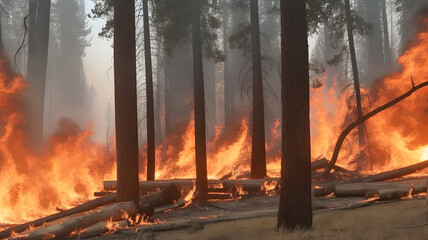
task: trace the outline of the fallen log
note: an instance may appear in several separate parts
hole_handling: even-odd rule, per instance
[[[363,116],[352,123],[342,131],[337,140],[335,146],[332,156],[328,165],[322,174],[323,177],[327,177],[330,172],[337,161],[341,147],[348,134],[356,127],[375,115],[393,106],[399,102],[412,95],[416,91],[424,87],[428,86],[428,81],[427,81],[415,86],[412,79],[412,87],[409,91],[387,103],[371,111]]]
[[[362,182],[376,182],[385,181],[402,177],[424,169],[428,167],[428,160],[424,161],[416,164],[401,168],[381,173],[373,175],[366,177],[360,178]]]
[[[87,211],[109,204],[116,202],[116,194],[112,195],[90,201],[81,205],[49,216],[19,225],[9,228],[0,232],[0,239],[7,238],[13,233],[20,233],[26,230],[31,226],[33,227],[37,227],[49,222],[69,216],[74,214],[83,212]]]
[[[314,190],[314,196],[316,197],[325,196],[330,194],[334,192],[337,185],[350,183],[367,182],[381,182],[385,181],[399,178],[416,172],[424,169],[428,167],[428,160],[405,167],[389,171],[365,177],[358,178],[342,181],[335,183],[331,183],[324,185],[316,186]]]
[[[122,220],[122,221],[111,223],[113,222],[107,222],[105,221],[99,222],[93,225],[88,227],[78,234],[68,237],[68,239],[84,239],[98,236],[102,234],[110,231],[114,231],[117,229],[122,229],[129,226],[129,221],[127,220]],[[113,226],[109,226],[110,223]]]
[[[243,186],[243,191],[258,191],[262,188],[264,181],[269,183],[273,181],[279,182],[280,178],[265,178],[267,179],[229,180],[208,180],[209,189],[214,188],[218,188],[217,185],[224,186],[226,193],[229,189],[229,187],[236,186]],[[186,187],[191,188],[194,184],[195,179],[176,179],[172,180],[165,180],[143,181],[139,181],[140,190],[143,192],[153,191],[155,189],[162,189],[169,185],[169,184],[174,183],[178,188],[182,188]],[[103,181],[104,190],[111,191],[116,190],[117,181]],[[215,187],[209,187],[211,186],[215,185]]]
[[[174,200],[178,200],[180,196],[180,192],[173,183],[163,190],[142,196],[138,204],[131,202],[126,202],[116,203],[73,218],[71,218],[53,225],[31,231],[23,236],[26,239],[39,240],[47,238],[54,239],[63,239],[75,230],[84,229],[92,225],[102,221],[119,221],[133,216],[137,213],[145,213],[154,212],[154,207],[173,202]],[[21,239],[19,235],[16,239]]]
[[[317,160],[311,163],[311,171],[313,171],[324,168],[328,165],[328,160],[326,158],[322,158],[322,159]]]

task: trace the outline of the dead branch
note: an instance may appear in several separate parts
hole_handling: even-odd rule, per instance
[[[412,87],[409,91],[387,103],[379,107],[368,113],[352,123],[342,131],[337,140],[331,160],[325,169],[322,175],[323,177],[327,177],[330,172],[335,165],[338,158],[341,147],[347,135],[356,127],[375,115],[391,107],[410,96],[416,91],[424,87],[428,86],[428,81]]]

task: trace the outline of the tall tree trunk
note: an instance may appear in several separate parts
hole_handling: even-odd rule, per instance
[[[253,84],[252,85],[253,94],[252,125],[252,142],[251,165],[251,178],[264,178],[266,175],[266,163],[265,140],[264,117],[263,81],[262,76],[260,41],[259,16],[258,11],[258,0],[250,0],[251,20],[251,33],[252,55]]]
[[[347,31],[348,37],[349,47],[351,58],[352,69],[354,84],[355,93],[357,109],[357,117],[359,120],[362,116],[362,109],[361,98],[360,87],[357,63],[355,49],[353,34],[353,27],[352,22],[350,5],[349,0],[345,0],[345,10],[347,26]],[[358,134],[359,144],[360,150],[364,148],[365,144],[365,140],[364,127],[363,125],[359,125],[358,130]]]
[[[4,14],[0,12],[0,54],[4,54],[3,39],[2,21],[2,14]]]
[[[386,0],[381,0],[382,2],[382,14],[383,34],[383,39],[384,55],[385,73],[388,71],[391,66],[392,59],[391,54],[391,50],[389,37],[388,24],[388,20],[386,8]]]
[[[278,228],[281,229],[291,231],[297,228],[310,228],[312,224],[311,189],[311,156],[310,133],[309,110],[309,77],[308,50],[306,8],[306,1],[298,0],[281,0],[281,22],[282,80],[281,95],[282,105],[282,148],[280,200],[278,216]]]
[[[225,124],[229,122],[230,115],[232,107],[233,101],[230,84],[231,79],[230,78],[230,65],[229,67],[230,61],[228,41],[229,36],[227,34],[229,30],[228,26],[230,16],[228,6],[229,1],[224,1],[222,8],[223,26],[223,50],[225,58],[224,63],[224,122]]]
[[[148,11],[148,0],[143,0],[143,7],[144,29],[144,40],[145,60],[146,82],[146,108],[147,130],[147,180],[155,180],[155,138],[154,115],[153,76],[152,71],[151,49],[150,36],[150,31]]]
[[[381,7],[380,0],[366,0],[367,14],[367,20],[372,26],[371,34],[367,36],[368,40],[367,57],[367,82],[370,84],[383,75],[384,58],[383,53],[382,43],[381,18]]]
[[[28,56],[27,79],[29,84],[28,95],[28,113],[29,143],[36,151],[40,151],[43,144],[43,131],[44,109],[45,87],[46,83],[47,61],[48,56],[49,36],[50,12],[51,0],[40,0],[38,1],[30,1],[30,26],[29,49]]]
[[[202,47],[200,23],[201,9],[200,0],[194,0],[193,21],[192,28],[193,50],[194,97],[194,106],[195,128],[195,145],[196,167],[196,188],[198,201],[206,201],[207,197],[208,184],[207,179],[206,147],[205,110],[204,82],[202,58]]]
[[[161,90],[163,90],[165,86],[165,78],[166,77],[162,76],[162,71],[164,67],[163,60],[163,58],[166,56],[162,53],[158,53],[156,61],[157,61],[157,71],[156,75],[157,80],[156,85],[156,98],[155,119],[155,130],[156,134],[155,137],[156,139],[155,144],[158,145],[163,141],[164,132],[162,122],[162,113],[163,113],[162,109]],[[162,49],[160,41],[157,41],[157,45],[158,49]]]
[[[117,187],[117,202],[134,201],[139,201],[138,153],[137,103],[136,80],[136,65],[135,30],[135,11],[134,0],[128,1],[114,1],[114,65],[115,87],[115,113],[116,135],[117,171],[118,186]]]

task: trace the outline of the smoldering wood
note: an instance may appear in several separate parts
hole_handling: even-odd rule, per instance
[[[15,233],[20,233],[28,229],[29,226],[38,227],[46,223],[69,216],[74,214],[83,212],[87,211],[109,204],[116,202],[116,194],[112,194],[112,195],[90,201],[86,203],[70,209],[42,218],[9,228],[0,232],[0,239],[9,237],[13,231]]]
[[[146,214],[154,213],[154,207],[170,203],[179,199],[181,195],[178,189],[174,184],[171,184],[163,190],[142,196],[137,204],[131,201],[127,202],[116,203],[90,212],[85,214],[74,217],[52,225],[29,232],[24,237],[27,239],[43,239],[48,236],[52,239],[62,239],[64,238],[77,229],[84,229],[99,222],[106,221],[120,221],[133,216],[137,213]],[[22,236],[19,236],[12,239],[20,239]]]

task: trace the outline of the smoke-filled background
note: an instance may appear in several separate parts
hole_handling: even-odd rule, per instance
[[[2,132],[4,146],[14,146],[12,152],[6,147],[1,149],[0,170],[3,176],[15,176],[0,192],[1,206],[7,206],[7,212],[14,212],[21,201],[14,199],[40,195],[35,207],[50,212],[56,207],[71,206],[90,198],[105,178],[114,178],[114,113],[112,29],[112,11],[108,7],[108,1],[53,0],[50,9],[50,23],[44,107],[43,136],[46,149],[42,154],[34,155],[27,150],[19,137],[27,137],[21,121],[14,116],[25,110],[18,98],[26,95],[28,74],[28,29],[23,20],[28,18],[29,9],[27,0],[5,1],[1,3],[1,36],[5,61],[2,65],[5,88],[4,94],[10,100],[1,102],[18,107],[6,111],[4,126],[19,126]],[[251,153],[252,93],[251,30],[248,0],[225,0],[221,1],[203,1],[213,3],[213,8],[203,5],[202,28],[204,56],[204,68],[209,178],[219,178],[230,173],[235,177],[247,177]],[[192,51],[188,0],[150,0],[150,16],[154,86],[156,149],[156,179],[195,177],[194,144]],[[355,29],[354,34],[362,95],[363,112],[367,112],[411,88],[411,75],[417,84],[427,79],[428,60],[414,53],[428,51],[424,44],[426,36],[417,32],[428,32],[425,21],[428,2],[421,0],[365,0],[352,2]],[[330,157],[334,143],[341,130],[356,118],[351,66],[342,0],[333,1],[325,19],[315,5],[321,1],[308,1],[310,44],[312,158]],[[381,171],[388,163],[392,169],[405,159],[402,165],[428,158],[428,140],[424,134],[428,121],[426,91],[408,101],[400,108],[367,123],[366,128],[369,155],[363,164],[357,164],[359,150],[355,132],[348,138],[338,163],[350,169]],[[280,33],[279,0],[259,1],[265,127],[268,176],[279,176],[281,115],[280,96]],[[136,1],[138,110],[139,140],[141,147],[140,178],[145,179],[145,83],[142,11],[141,1]],[[20,217],[10,218],[7,213],[0,216],[0,221],[19,221],[41,215],[45,212],[31,212],[32,206],[25,206]],[[39,179],[41,175],[45,176],[35,186],[29,179]],[[10,83],[19,84],[19,88],[10,89]],[[27,118],[25,123],[30,124],[33,119]],[[374,168],[369,168],[368,159]],[[23,76],[14,75],[13,70]]]

